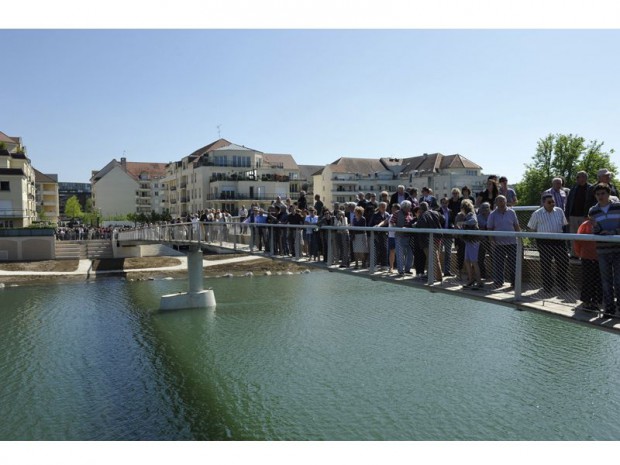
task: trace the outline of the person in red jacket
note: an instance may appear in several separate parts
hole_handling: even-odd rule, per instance
[[[576,254],[581,260],[582,267],[581,268],[582,274],[580,300],[584,303],[582,307],[586,310],[591,310],[598,311],[602,301],[602,289],[598,258],[595,241],[574,241],[574,249]],[[578,227],[577,234],[593,234],[593,229],[594,221],[589,217]]]

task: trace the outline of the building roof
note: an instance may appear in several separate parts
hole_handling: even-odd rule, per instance
[[[20,144],[20,138],[18,137],[11,137],[0,131],[0,142],[6,142],[14,144]]]
[[[318,172],[323,170],[324,166],[320,165],[298,165],[299,167],[300,173],[300,177],[301,179],[310,180],[314,174],[318,174]]]
[[[199,157],[209,152],[209,151],[224,147],[232,143],[224,139],[221,138],[207,145],[196,150],[189,155],[190,157],[194,156]]]
[[[386,171],[387,168],[381,163],[380,159],[362,158],[342,157],[328,165],[333,173],[353,173],[366,174]]]
[[[261,153],[261,152],[242,146],[232,143],[228,144],[228,145],[210,150],[217,151],[247,151],[256,152]]]
[[[149,179],[159,177],[165,176],[167,163],[134,162],[126,162],[125,165],[115,159],[113,159],[102,169],[98,171],[94,171],[90,180],[97,181],[100,179],[117,166],[124,170],[128,175],[137,181],[140,179],[140,174],[145,173],[149,174]]]
[[[165,176],[166,172],[166,163],[133,162],[126,162],[125,171],[136,180],[140,180],[140,175],[144,173],[148,174],[149,179],[161,177]]]
[[[403,167],[403,172],[419,171],[431,172],[435,173],[447,169],[481,169],[483,168],[460,154],[455,154],[446,156],[440,153],[434,153],[432,154],[426,154],[416,157],[406,158],[402,160]]]
[[[263,160],[267,165],[277,166],[278,164],[282,164],[282,169],[287,170],[299,170],[299,166],[294,159],[291,154],[269,154],[265,153],[263,156]]]
[[[42,173],[35,168],[33,166],[33,169],[35,173],[35,182],[38,183],[57,183],[57,179],[52,178],[48,175]]]

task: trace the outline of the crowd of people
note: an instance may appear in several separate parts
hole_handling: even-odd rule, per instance
[[[69,240],[76,241],[107,239],[105,240],[111,239],[114,228],[113,226],[105,227],[98,227],[82,225],[71,227],[59,227],[55,230],[56,240],[63,241]]]
[[[400,276],[413,275],[419,279],[428,280],[428,262],[432,259],[434,274],[431,279],[439,283],[446,277],[467,275],[463,288],[480,289],[487,283],[493,288],[514,287],[518,240],[513,236],[455,235],[446,230],[522,231],[514,208],[518,203],[516,191],[509,187],[506,176],[489,176],[484,191],[474,193],[466,186],[452,188],[449,197],[437,198],[430,187],[422,188],[419,196],[416,188],[398,187],[395,193],[358,193],[356,202],[334,203],[332,208],[325,207],[318,194],[310,204],[302,191],[297,201],[277,197],[266,210],[254,203],[243,217],[244,223],[306,225],[303,229],[281,228],[251,228],[252,241],[259,250],[270,251],[272,245],[274,255],[305,256],[313,260],[327,262],[329,245],[332,251],[330,265],[358,269],[368,267],[370,250],[375,250],[375,266]],[[610,179],[611,174],[606,168],[597,172],[597,184],[588,184],[588,173],[578,172],[575,185],[570,189],[565,188],[562,178],[554,178],[551,186],[541,194],[541,207],[532,213],[527,224],[527,231],[551,233],[592,233],[604,235],[620,234],[620,204],[617,191]],[[556,239],[536,239],[540,260],[540,273],[543,293],[567,290],[569,261],[571,257],[582,262],[581,300],[585,309],[597,309],[602,305],[606,314],[615,315],[620,297],[620,244],[589,241],[567,241]],[[395,230],[381,231],[381,227],[435,229],[433,255],[430,257],[429,234],[409,234]],[[321,226],[347,226],[330,234]],[[377,228],[373,235],[356,227]],[[372,236],[374,248],[368,246]]]
[[[562,178],[553,178],[551,187],[542,193],[541,202],[542,206],[533,213],[527,225],[529,230],[544,233],[560,233],[593,234],[607,236],[620,234],[620,202],[617,189],[611,182],[611,171],[601,168],[597,173],[597,181],[594,185],[588,182],[588,173],[581,171],[577,173],[574,186],[570,189],[564,187]],[[569,242],[543,238],[535,240],[540,257],[543,290],[550,291],[554,285],[563,290],[567,289],[568,268],[570,258],[579,259],[582,266],[580,296],[584,309],[597,311],[602,307],[603,313],[609,316],[619,316],[620,290],[620,244],[606,241],[575,241]]]

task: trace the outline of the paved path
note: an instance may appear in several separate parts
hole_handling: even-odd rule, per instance
[[[97,272],[93,272],[92,267],[92,261],[88,259],[83,259],[79,260],[79,264],[77,270],[66,272],[46,272],[24,271],[14,271],[0,270],[0,277],[5,276],[71,276],[88,275],[92,273],[97,274],[116,273],[123,272],[128,273],[137,272],[160,271],[166,271],[187,270],[187,257],[184,256],[180,257],[173,257],[182,262],[178,265],[163,267],[134,269],[128,270],[109,270]],[[253,261],[264,257],[248,255],[249,256],[235,257],[227,259],[213,260],[203,260],[203,267],[208,267],[227,264]]]

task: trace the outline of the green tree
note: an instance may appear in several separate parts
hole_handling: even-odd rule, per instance
[[[138,214],[134,212],[126,214],[126,220],[134,222],[134,226],[136,226],[138,221]]]
[[[602,150],[604,142],[599,142],[596,140],[591,141],[578,165],[578,171],[582,170],[588,173],[588,181],[591,183],[597,183],[597,172],[599,169],[606,168],[616,175],[617,171],[617,167],[611,160],[611,156],[614,152],[614,149],[610,149],[608,154]]]
[[[526,165],[526,169],[522,181],[516,185],[517,194],[521,205],[538,205],[540,201],[540,196],[543,191],[551,187],[551,182],[554,177],[563,177],[566,187],[571,187],[575,182],[576,173],[581,170],[587,171],[590,182],[594,182],[596,178],[596,172],[601,168],[606,168],[615,173],[616,167],[611,162],[609,154],[602,151],[603,142],[591,141],[587,144],[584,138],[573,134],[550,134],[537,142],[536,152],[532,158],[532,163]]]
[[[78,198],[74,195],[67,200],[65,207],[65,216],[72,219],[81,218],[83,215],[80,204]]]

